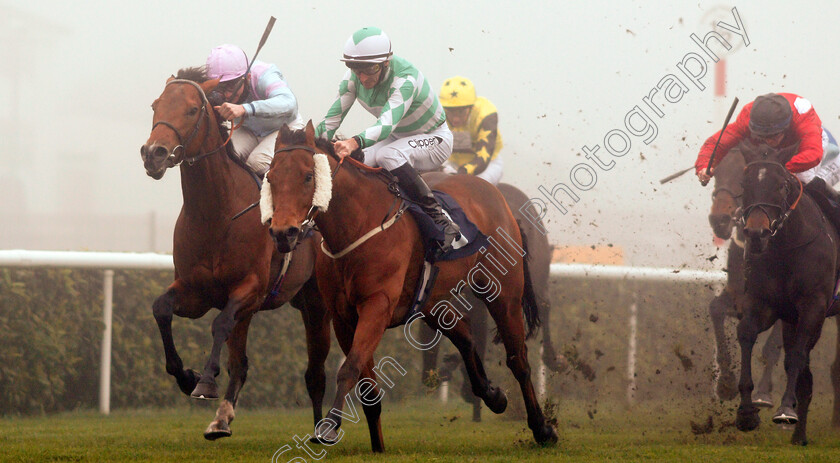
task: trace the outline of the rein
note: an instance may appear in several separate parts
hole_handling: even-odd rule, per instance
[[[331,252],[327,249],[323,236],[320,244],[323,252],[332,259],[338,259],[348,254],[378,233],[382,232],[389,228],[401,218],[406,209],[402,203],[390,220],[388,217],[402,198],[395,183],[395,179],[384,169],[380,167],[371,167],[349,156],[345,156],[339,160],[335,170],[330,174],[333,180],[345,161],[363,171],[382,175],[386,180],[389,192],[395,195],[395,202],[386,214],[380,225],[369,231],[342,250],[336,253]],[[310,208],[306,217],[299,227],[301,236],[305,236],[311,229],[315,228],[314,220],[320,210],[314,203]],[[306,145],[290,145],[276,150],[274,154],[301,149],[315,155],[315,149]]]
[[[205,120],[209,124],[208,107],[209,103],[204,91],[196,82],[185,79],[173,79],[166,83],[167,87],[171,84],[189,84],[197,89],[202,99],[202,105],[200,109],[200,114],[190,134],[185,143],[181,134],[174,125],[166,121],[159,121],[153,124],[152,131],[160,124],[167,127],[175,133],[179,143],[171,152],[169,158],[170,167],[176,167],[181,165],[185,160],[190,167],[202,159],[216,153],[226,146],[231,139],[233,132],[239,126],[232,126],[227,140],[218,147],[209,152],[200,154],[193,157],[176,162],[176,152],[180,147],[186,155],[186,148],[192,141],[198,133],[201,125]]]
[[[755,207],[761,210],[768,218],[770,217],[765,208],[774,208],[780,210],[780,216],[771,222],[769,228],[771,236],[775,236],[779,229],[781,229],[784,223],[796,208],[801,200],[804,190],[804,186],[799,178],[789,174],[786,167],[779,163],[773,161],[759,160],[748,163],[744,168],[744,172],[749,167],[753,165],[762,164],[766,165],[777,166],[783,169],[785,173],[796,179],[799,185],[799,194],[791,206],[773,204],[761,202],[743,206],[743,210],[741,220],[742,225],[746,225],[747,218]],[[784,183],[787,187],[788,182]]]

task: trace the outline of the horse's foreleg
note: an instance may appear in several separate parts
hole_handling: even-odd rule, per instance
[[[364,369],[373,363],[373,352],[379,344],[391,318],[391,309],[387,296],[381,293],[376,293],[357,306],[358,320],[354,329],[344,321],[334,321],[334,328],[340,344],[347,356],[337,375],[337,388],[333,406],[325,418],[333,425],[336,440],[341,438],[340,428],[342,420],[343,409],[346,401],[352,401],[351,393],[356,385]],[[372,448],[374,452],[382,452],[384,446],[372,439]],[[319,436],[321,440],[330,440],[332,436]],[[355,406],[351,405],[350,413],[355,413]]]
[[[312,405],[314,425],[322,420],[322,407],[326,384],[325,364],[330,348],[331,341],[330,334],[330,317],[318,291],[314,278],[303,287],[292,302],[301,312],[305,328],[308,359],[307,368],[304,376],[307,390]],[[297,296],[302,296],[304,300],[299,302]]]
[[[831,423],[834,428],[840,427],[840,315],[836,315],[835,320],[837,325],[835,358],[831,368],[831,378],[834,394],[834,399],[832,419]]]
[[[437,364],[440,343],[436,343],[432,348],[422,351],[422,381],[425,386],[432,388],[437,387],[436,381],[450,380],[442,378],[437,371]],[[433,339],[435,332],[425,325],[421,325],[419,331],[419,344],[426,345],[430,344]],[[435,378],[434,375],[437,372],[439,377]]]
[[[174,343],[171,326],[175,303],[175,284],[170,289],[156,299],[153,304],[153,314],[159,329],[163,343],[166,362],[166,372],[175,377],[179,387],[184,394],[189,395],[199,380],[199,376],[197,372],[191,369],[184,369],[182,360],[179,355]]]
[[[814,306],[808,302],[797,305],[799,315],[796,325],[786,324],[784,328],[783,339],[785,350],[785,356],[784,365],[787,378],[786,387],[780,406],[773,418],[774,423],[796,424],[800,418],[796,411],[798,394],[796,388],[800,381],[799,377],[808,366],[810,350],[816,343],[819,338],[824,320],[824,310],[814,310]]]
[[[476,351],[469,325],[463,319],[458,321],[450,329],[444,329],[433,316],[426,314],[423,319],[433,330],[438,330],[446,336],[457,348],[463,360],[472,388],[472,393],[477,397],[481,398],[492,411],[497,414],[503,413],[507,406],[507,399],[503,391],[499,388],[490,386],[481,360]]]
[[[761,407],[772,407],[772,377],[773,371],[781,356],[782,346],[782,321],[777,321],[774,325],[769,335],[762,348],[762,357],[764,360],[764,366],[761,377],[757,386],[753,399],[754,404]]]
[[[732,369],[732,360],[730,355],[728,343],[725,332],[725,321],[727,313],[731,310],[734,302],[727,288],[721,294],[713,298],[709,305],[709,313],[711,320],[716,343],[716,360],[719,373],[717,379],[716,392],[718,397],[722,400],[730,400],[734,399],[738,392],[735,375]]]
[[[215,379],[220,372],[220,358],[222,345],[227,341],[235,325],[237,312],[242,308],[256,304],[257,295],[256,284],[246,284],[240,286],[229,295],[228,302],[214,320],[212,326],[213,343],[210,355],[203,370],[200,380],[191,394],[192,398],[211,400],[219,398]]]
[[[384,439],[381,428],[381,392],[376,380],[373,369],[373,362],[371,361],[362,374],[362,378],[366,379],[364,391],[356,390],[357,397],[362,404],[368,426],[373,451],[379,453],[385,452]]]
[[[228,369],[229,381],[224,398],[218,409],[215,417],[204,432],[204,437],[209,440],[213,440],[223,437],[229,437],[232,433],[230,426],[235,417],[235,410],[239,393],[247,378],[248,362],[246,352],[248,328],[253,315],[248,315],[236,323],[230,336],[227,341],[228,347]]]
[[[760,423],[757,409],[752,401],[752,391],[754,387],[751,368],[752,351],[759,332],[759,321],[751,316],[752,310],[748,310],[737,326],[737,336],[741,352],[741,370],[738,388],[740,393],[741,399],[736,418],[736,427],[742,431],[751,431],[757,429]]]
[[[813,377],[810,369],[806,362],[806,365],[800,374],[796,385],[797,407],[797,412],[799,416],[799,421],[797,422],[792,436],[791,443],[798,445],[807,445],[806,431],[808,410],[812,398],[813,382]]]
[[[471,326],[471,332],[473,337],[475,350],[479,359],[483,362],[486,351],[488,336],[488,312],[485,308],[485,310],[472,311]],[[481,422],[481,399],[473,394],[466,387],[469,378],[466,370],[466,366],[462,364],[461,368],[464,375],[464,386],[462,394],[467,402],[472,402],[473,406],[473,422]]]

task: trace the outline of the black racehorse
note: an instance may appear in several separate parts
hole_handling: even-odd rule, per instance
[[[740,319],[743,311],[744,296],[744,243],[743,228],[736,219],[740,210],[743,191],[742,182],[745,163],[743,156],[738,150],[733,150],[715,167],[713,199],[709,219],[713,232],[718,239],[730,240],[727,258],[727,282],[723,291],[712,299],[709,305],[709,314],[711,319],[716,342],[716,359],[719,372],[716,387],[717,396],[723,400],[733,400],[738,393],[736,376],[732,368],[732,359],[729,349],[729,340],[725,333],[725,322],[727,317]],[[781,321],[777,321],[774,326],[762,349],[762,355],[765,366],[753,397],[753,403],[760,407],[772,407],[772,373],[781,355],[782,343],[782,334]],[[733,227],[736,233],[733,238]]]
[[[796,424],[791,443],[805,445],[808,408],[812,397],[813,379],[809,364],[811,351],[818,340],[826,317],[838,313],[833,298],[840,262],[840,240],[837,233],[822,213],[818,205],[804,190],[802,182],[790,173],[784,165],[796,148],[778,149],[745,141],[740,148],[746,162],[743,184],[743,221],[746,240],[745,263],[745,294],[744,315],[738,326],[738,338],[741,349],[741,375],[739,385],[741,400],[736,419],[736,426],[743,431],[755,430],[759,425],[758,410],[752,400],[751,356],[757,335],[770,327],[780,318],[783,322],[783,341],[785,352],[786,387],[780,406],[772,420],[777,423]],[[835,393],[835,421],[840,382],[836,360],[832,370]]]

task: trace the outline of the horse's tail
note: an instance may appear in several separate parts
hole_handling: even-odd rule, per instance
[[[527,239],[522,227],[521,221],[517,220],[517,224],[520,232],[522,243],[522,247],[525,252],[523,259],[524,273],[524,290],[522,300],[522,305],[527,327],[526,335],[526,339],[530,339],[534,335],[536,330],[541,324],[539,313],[539,307],[530,272],[529,265],[530,255],[528,251]]]

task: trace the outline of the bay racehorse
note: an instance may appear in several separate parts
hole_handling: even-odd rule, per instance
[[[783,322],[784,364],[787,380],[780,406],[772,420],[777,423],[795,424],[791,443],[807,445],[806,429],[808,410],[812,398],[813,378],[810,368],[810,353],[820,336],[825,318],[838,312],[833,300],[840,262],[840,239],[813,199],[805,193],[802,182],[788,171],[784,164],[798,147],[779,149],[744,141],[740,148],[746,162],[744,172],[743,223],[746,240],[745,265],[745,296],[744,315],[738,326],[738,338],[741,349],[741,375],[739,385],[741,398],[735,425],[742,431],[752,430],[759,426],[758,411],[751,399],[753,387],[751,368],[752,349],[758,333],[769,328],[780,318]],[[834,377],[836,409],[838,395],[838,378]]]
[[[293,132],[284,127],[278,136],[275,155],[266,178],[271,197],[280,199],[262,216],[271,223],[269,229],[280,251],[292,250],[298,243],[302,231],[314,222],[323,235],[325,253],[317,256],[316,271],[320,290],[333,316],[333,327],[346,359],[338,371],[336,396],[333,407],[317,430],[315,435],[328,442],[335,442],[343,436],[342,417],[357,417],[350,392],[354,390],[367,418],[373,452],[385,451],[380,421],[382,391],[377,380],[391,387],[393,380],[375,375],[373,355],[386,329],[406,322],[423,260],[424,252],[417,225],[409,214],[395,213],[394,206],[401,211],[399,200],[391,191],[395,184],[385,172],[371,172],[361,163],[345,158],[340,163],[327,139],[315,138],[311,120],[303,130]],[[438,263],[440,271],[427,303],[417,314],[434,329],[439,330],[455,344],[466,363],[474,393],[495,413],[502,413],[508,404],[504,392],[490,385],[474,347],[468,324],[454,306],[445,304],[450,292],[460,292],[469,280],[471,290],[483,299],[496,323],[507,353],[507,364],[518,381],[525,401],[530,428],[537,443],[556,443],[557,434],[544,417],[531,382],[526,345],[526,318],[529,333],[539,324],[526,261],[520,251],[511,251],[511,267],[493,274],[489,252]],[[526,248],[516,222],[497,189],[485,181],[468,176],[445,178],[434,186],[458,200],[468,217],[487,235],[505,235],[520,249]]]
[[[294,252],[278,291],[269,292],[269,287],[276,289],[284,256],[278,253],[259,218],[259,210],[253,209],[233,220],[234,216],[259,199],[259,188],[249,172],[229,154],[230,145],[225,142],[227,132],[206,96],[219,82],[208,79],[201,67],[180,70],[177,77],[168,80],[162,93],[153,103],[153,126],[149,139],[140,149],[147,175],[159,180],[169,168],[179,166],[184,203],[174,229],[173,257],[175,268],[175,281],[153,302],[153,312],[163,340],[167,372],[174,376],[182,392],[199,399],[217,399],[218,395],[215,378],[220,372],[219,360],[222,344],[227,342],[229,383],[222,402],[204,435],[209,440],[230,435],[236,402],[247,375],[246,339],[252,316],[259,310],[277,308],[289,301],[301,312],[307,335],[308,361],[305,380],[312,403],[315,422],[320,421],[325,384],[324,364],[330,345],[329,320],[314,278],[315,239],[308,240]],[[209,357],[201,374],[185,368],[174,344],[171,327],[172,315],[199,319],[212,308],[221,309],[212,324],[213,342]]]
[[[745,162],[743,156],[737,149],[732,149],[715,168],[711,210],[708,217],[714,234],[718,239],[729,240],[727,255],[727,281],[723,291],[712,299],[709,305],[709,311],[716,343],[716,360],[719,373],[716,386],[716,393],[721,400],[733,400],[738,393],[736,376],[732,368],[732,360],[729,348],[729,341],[725,332],[725,322],[727,317],[740,319],[743,311],[744,297],[744,245],[743,228],[737,219],[740,213],[743,190],[742,184]],[[780,319],[774,325],[762,349],[764,368],[753,397],[753,403],[760,407],[772,407],[772,378],[774,368],[781,356],[782,342],[782,323]]]
[[[520,225],[520,230],[525,237],[529,247],[529,268],[540,317],[542,337],[541,347],[543,364],[550,370],[557,373],[561,372],[568,366],[563,357],[558,357],[554,348],[551,336],[550,312],[552,308],[549,283],[551,258],[553,253],[553,247],[549,242],[541,220],[535,225],[530,221],[539,216],[534,210],[530,220],[521,214],[520,209],[529,202],[530,198],[518,188],[508,183],[499,183],[497,187]],[[431,348],[423,351],[423,381],[427,384],[433,383],[432,373],[436,372],[440,380],[449,380],[455,368],[459,367],[464,375],[464,381],[461,393],[464,400],[473,404],[473,421],[481,421],[481,399],[473,395],[463,363],[459,361],[458,356],[447,356],[441,368],[436,368],[440,343]],[[488,313],[484,310],[470,311],[468,314],[471,330],[478,355],[483,361],[486,350],[488,333]],[[430,173],[424,175],[428,183],[437,183],[443,179],[443,173]],[[421,344],[431,342],[435,333],[424,326]],[[468,292],[464,296],[479,304],[484,305]]]

